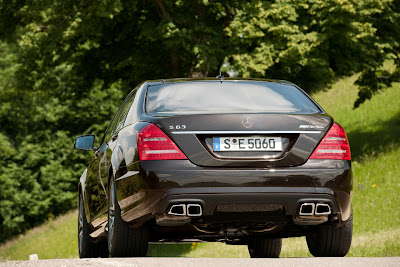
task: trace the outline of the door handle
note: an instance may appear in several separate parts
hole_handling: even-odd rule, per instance
[[[98,149],[95,153],[95,158],[97,158],[100,154],[100,149]]]
[[[113,141],[115,141],[118,137],[118,133],[114,135],[113,135],[111,139]]]

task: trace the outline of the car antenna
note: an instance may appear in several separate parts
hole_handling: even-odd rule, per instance
[[[220,74],[215,77],[217,78],[215,79],[220,80],[221,84],[224,79],[224,75],[223,77],[220,70]]]

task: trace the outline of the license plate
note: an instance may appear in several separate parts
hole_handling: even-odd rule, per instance
[[[281,137],[213,137],[213,150],[216,151],[282,151],[282,142]]]

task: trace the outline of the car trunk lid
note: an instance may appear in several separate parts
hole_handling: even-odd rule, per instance
[[[208,114],[194,115],[164,114],[160,116],[154,116],[144,115],[142,120],[156,124],[161,129],[174,141],[192,163],[200,166],[217,167],[282,167],[302,165],[306,162],[315,148],[329,129],[333,122],[332,118],[325,114],[258,114],[250,113],[248,114]],[[281,141],[280,149],[265,151],[244,151],[240,150],[234,151],[217,151],[214,146],[215,138],[226,138],[230,137],[230,142],[241,139],[246,140],[258,140],[258,142],[270,142],[277,140]]]

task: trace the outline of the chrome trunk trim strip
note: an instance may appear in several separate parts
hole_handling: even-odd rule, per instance
[[[173,131],[172,134],[279,134],[292,133],[296,133],[303,134],[301,133],[319,134],[322,132],[320,131]]]

